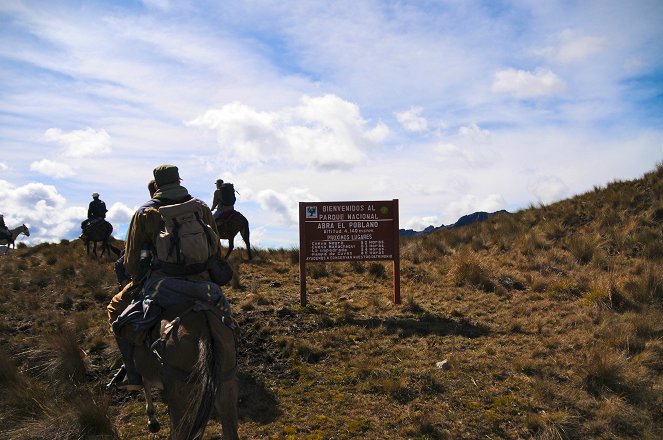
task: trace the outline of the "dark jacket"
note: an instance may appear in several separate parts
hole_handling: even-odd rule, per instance
[[[99,218],[105,218],[107,210],[105,203],[101,199],[95,198],[90,202],[88,212],[88,219]]]

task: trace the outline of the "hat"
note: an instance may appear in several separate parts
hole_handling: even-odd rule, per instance
[[[225,182],[221,179],[217,179],[215,183],[216,183],[217,185],[222,184]]]
[[[95,192],[92,194],[93,199],[94,198],[98,198],[99,197],[99,193]]]
[[[160,186],[171,183],[176,183],[181,180],[178,172],[178,168],[173,165],[164,164],[156,167],[153,171],[154,178],[157,185]]]

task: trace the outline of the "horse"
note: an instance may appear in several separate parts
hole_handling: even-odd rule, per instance
[[[234,211],[226,211],[217,218],[215,218],[217,227],[219,234],[219,238],[228,240],[228,250],[225,256],[226,260],[234,248],[234,238],[238,232],[239,232],[246,245],[249,260],[253,259],[249,240],[250,232],[248,220],[240,212],[232,210]]]
[[[30,235],[28,228],[23,223],[22,225],[13,229],[9,230],[11,237],[8,239],[0,239],[0,244],[2,243],[6,244],[5,255],[9,250],[10,246],[15,247],[15,241],[18,236],[22,233],[29,237]]]
[[[202,438],[213,408],[221,418],[223,440],[238,440],[238,391],[235,336],[234,329],[227,325],[229,318],[224,316],[225,324],[220,318],[218,309],[197,300],[193,305],[186,303],[168,308],[162,313],[160,329],[156,325],[151,334],[151,345],[144,344],[135,347],[133,357],[136,370],[142,377],[149,431],[154,434],[160,430],[152,398],[152,388],[163,390],[170,419],[170,440],[189,440]]]
[[[85,231],[81,237],[84,239],[88,256],[90,253],[90,243],[93,242],[93,255],[97,258],[97,242],[101,242],[101,258],[107,251],[109,258],[111,255],[111,248],[109,244],[109,239],[113,230],[112,224],[103,219],[90,224],[86,227]]]

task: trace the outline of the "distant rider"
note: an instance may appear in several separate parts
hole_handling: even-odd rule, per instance
[[[0,213],[0,239],[7,239],[7,240],[11,238],[11,233],[6,225],[4,220],[4,216]]]
[[[93,200],[89,204],[87,219],[81,223],[82,234],[84,235],[86,232],[86,228],[98,219],[104,219],[108,211],[106,207],[105,202],[99,199],[99,193],[92,193]]]
[[[216,181],[216,189],[213,196],[213,200],[211,210],[214,211],[214,219],[217,220],[221,217],[222,213],[234,210],[234,204],[236,200],[234,194],[234,185],[224,182],[221,178]]]

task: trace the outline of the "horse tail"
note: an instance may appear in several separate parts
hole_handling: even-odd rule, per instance
[[[182,419],[177,429],[179,434],[174,438],[191,439],[201,438],[206,427],[214,406],[215,398],[220,382],[216,366],[219,361],[216,357],[216,351],[213,345],[213,340],[205,312],[205,321],[204,330],[200,336],[198,344],[198,359],[189,377],[195,378],[195,391],[191,394],[190,409],[187,413],[189,415]]]

